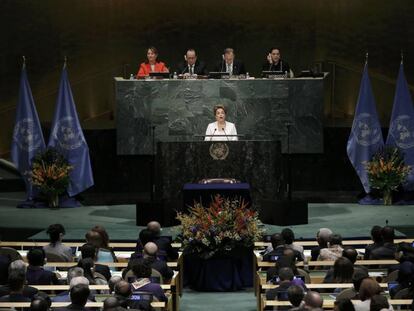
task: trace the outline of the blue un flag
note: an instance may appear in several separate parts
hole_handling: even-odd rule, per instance
[[[364,162],[370,161],[374,153],[384,146],[380,123],[377,114],[375,101],[372,90],[368,73],[368,65],[366,64],[364,69],[357,103],[351,132],[347,145],[347,154],[360,179],[366,193],[370,193],[370,189],[368,175],[366,171]]]
[[[90,161],[89,150],[81,128],[76,109],[68,77],[67,70],[65,65],[62,72],[56,107],[49,140],[48,147],[53,147],[63,154],[73,167],[73,169],[70,174],[70,183],[67,190],[69,196],[73,196],[91,187],[94,183]]]
[[[411,96],[405,76],[404,71],[403,64],[401,63],[398,76],[396,90],[394,99],[391,119],[386,145],[398,147],[404,155],[404,160],[406,165],[414,166],[414,110]],[[405,187],[406,190],[412,190],[414,187],[414,170],[412,170],[408,176]]]
[[[26,191],[27,199],[30,200],[34,197],[34,189],[26,174],[30,171],[33,157],[38,153],[45,149],[45,144],[41,127],[37,112],[35,106],[30,86],[28,80],[25,66],[24,64],[21,73],[20,85],[18,99],[18,103],[16,109],[16,116],[11,148],[11,160],[22,174],[26,185]]]

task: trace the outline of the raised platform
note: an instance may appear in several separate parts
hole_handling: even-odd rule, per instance
[[[23,199],[23,193],[0,193],[0,234],[3,240],[15,240],[18,234],[26,234],[17,238],[21,240],[25,238],[30,240],[47,238],[44,231],[50,223],[62,223],[66,229],[66,239],[84,239],[85,232],[96,224],[103,225],[107,230],[112,240],[136,240],[141,227],[135,226],[135,205],[131,204],[124,205],[86,206],[75,208],[55,210],[45,209],[19,209],[15,207],[19,201]],[[387,223],[396,228],[398,236],[414,236],[414,206],[410,205],[400,206],[372,206],[342,203],[331,204],[327,203],[314,203],[308,204],[309,224],[292,226],[297,239],[313,239],[318,229],[322,227],[328,227],[340,234],[345,238],[368,237],[372,225],[379,225],[383,226]],[[163,233],[175,235],[179,232],[176,227],[165,228]],[[280,231],[282,227],[278,226],[266,226],[268,233]]]

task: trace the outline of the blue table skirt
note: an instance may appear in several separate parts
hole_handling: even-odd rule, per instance
[[[228,256],[223,256],[215,258],[204,259],[192,254],[184,254],[184,285],[189,287],[194,290],[201,291],[236,291],[244,288],[253,286],[252,253],[252,249],[248,248],[234,252]]]

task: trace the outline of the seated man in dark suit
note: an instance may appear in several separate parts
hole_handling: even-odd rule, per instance
[[[205,63],[197,59],[196,51],[192,48],[187,50],[185,55],[184,56],[185,61],[181,63],[178,65],[176,73],[185,77],[196,75],[200,75],[204,76],[208,75],[207,69]]]
[[[6,275],[9,275],[14,272],[20,273],[20,274],[24,275],[25,280],[26,278],[26,270],[27,268],[25,263],[21,260],[14,260],[10,265],[8,269],[8,274]],[[26,285],[24,285],[23,290],[23,295],[31,299],[34,295],[38,293],[38,290],[34,287]],[[7,295],[10,293],[10,286],[8,283],[0,287],[0,297]]]
[[[231,75],[237,75],[246,74],[246,70],[244,64],[240,61],[235,59],[234,49],[230,48],[226,48],[224,51],[223,60],[217,64],[214,71],[219,72],[227,72]]]
[[[311,257],[314,262],[318,259],[320,252],[321,249],[326,248],[328,247],[328,243],[333,233],[329,228],[320,228],[317,233],[316,235],[316,239],[318,243],[318,246],[311,249]]]
[[[272,250],[269,252],[263,255],[263,261],[276,261],[278,258],[283,256],[283,254],[285,247],[285,242],[282,237],[281,233],[276,233],[271,236],[271,238]]]
[[[94,268],[95,272],[99,273],[104,276],[107,281],[111,278],[111,274],[110,270],[108,266],[96,263],[98,250],[93,244],[87,243],[80,248],[82,259],[91,258],[94,262]]]
[[[84,284],[80,284],[76,285],[70,289],[70,294],[71,304],[64,308],[55,308],[55,310],[64,311],[68,310],[72,310],[85,311],[89,309],[85,307],[85,306],[88,300],[88,298],[90,294],[89,286],[88,286]]]
[[[157,271],[162,275],[164,282],[169,280],[173,277],[174,273],[172,269],[167,265],[165,261],[159,260],[157,257],[158,248],[156,244],[152,242],[148,242],[144,247],[143,256],[146,261],[150,264],[151,268]]]
[[[32,300],[31,299],[23,295],[23,290],[25,282],[25,275],[17,271],[13,271],[9,274],[8,278],[8,282],[10,291],[9,294],[2,297],[0,297],[0,302],[29,302]]]
[[[395,237],[394,229],[391,227],[387,226],[382,228],[381,233],[383,240],[383,245],[379,247],[372,250],[370,254],[370,259],[374,260],[387,259],[395,259],[395,254],[397,251],[397,245],[394,244],[394,235]]]
[[[45,253],[43,249],[32,249],[27,253],[27,257],[29,265],[27,269],[26,277],[29,284],[32,285],[50,285],[52,284],[59,285],[60,283],[55,273],[42,269],[45,262]]]
[[[158,254],[157,254],[159,259],[167,261],[173,261],[177,259],[178,257],[178,251],[171,246],[171,242],[169,238],[165,236],[161,236],[161,226],[159,222],[155,221],[152,221],[147,224],[147,229],[151,231],[153,235],[153,237],[152,242],[153,242],[157,245],[158,249]]]
[[[288,296],[287,292],[288,288],[292,285],[292,283],[294,276],[293,270],[287,267],[284,267],[279,270],[279,287],[270,290],[266,292],[266,299],[271,300],[288,300]]]
[[[373,226],[371,230],[371,237],[374,243],[370,244],[365,247],[365,250],[364,259],[367,260],[370,258],[371,251],[382,246],[383,244],[382,236],[381,231],[382,231],[382,227],[378,226]]]

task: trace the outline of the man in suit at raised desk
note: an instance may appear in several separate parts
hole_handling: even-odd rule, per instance
[[[190,48],[190,50],[189,48],[184,56],[185,61],[179,64],[176,72],[178,75],[186,77],[196,75],[206,76],[208,73],[206,66],[204,62],[198,60],[197,57],[196,51],[194,49]]]
[[[216,65],[215,70],[217,72],[227,72],[231,75],[237,75],[246,74],[246,70],[244,64],[240,61],[235,59],[235,54],[233,49],[231,48],[225,48],[223,56],[223,60],[219,63]]]

